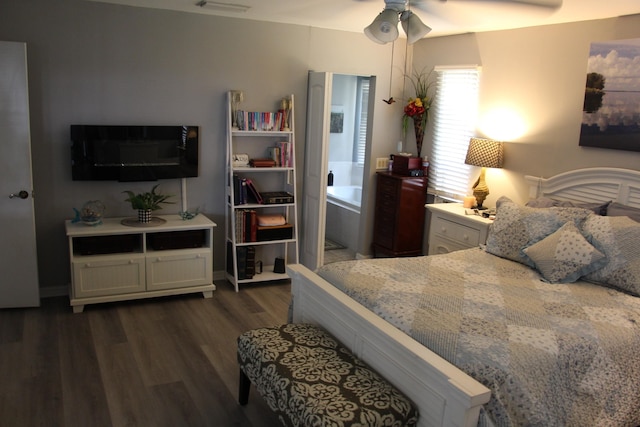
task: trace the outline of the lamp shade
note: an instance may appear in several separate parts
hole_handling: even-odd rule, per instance
[[[396,40],[399,34],[397,26],[399,17],[397,11],[390,9],[385,9],[375,18],[371,25],[370,25],[364,29],[364,33],[373,41],[380,44],[384,44]]]
[[[431,31],[431,28],[426,25],[421,21],[419,17],[409,10],[402,12],[400,19],[403,29],[407,36],[407,41],[409,44],[413,44],[422,38]]]
[[[471,137],[465,161],[466,164],[483,167],[496,168],[503,168],[504,156],[503,143],[495,140]]]

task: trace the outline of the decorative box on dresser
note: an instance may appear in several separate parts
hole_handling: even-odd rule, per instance
[[[474,214],[468,216],[465,212],[465,208],[460,203],[438,203],[425,205],[431,214],[428,243],[429,247],[428,252],[429,255],[448,253],[454,251],[475,247],[486,242],[489,227],[493,220]]]
[[[376,201],[373,248],[375,256],[415,256],[422,255],[425,215],[424,205],[426,197],[426,177],[413,177],[400,175],[389,172],[377,172]]]

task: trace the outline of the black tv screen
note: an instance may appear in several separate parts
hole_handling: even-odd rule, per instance
[[[167,126],[70,125],[71,143],[72,179],[81,181],[106,180],[114,180],[127,182],[190,177],[198,177],[199,147],[199,127],[185,125]]]

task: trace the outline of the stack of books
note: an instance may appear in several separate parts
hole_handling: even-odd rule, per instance
[[[248,178],[242,178],[234,174],[233,177],[233,196],[235,205],[241,205],[251,203],[263,204],[263,199],[260,193],[257,189],[254,182]]]
[[[271,159],[275,162],[275,166],[280,167],[294,167],[293,162],[293,145],[291,142],[283,141],[281,142],[277,142],[275,146],[269,148],[269,155]]]
[[[252,209],[236,209],[235,234],[237,244],[238,243],[254,242],[258,241],[257,233],[258,227],[256,210]]]
[[[237,110],[236,121],[239,130],[252,131],[283,131],[288,127],[287,120],[287,112],[284,110],[280,110],[276,112],[249,112],[251,111]]]
[[[255,265],[255,246],[239,246],[236,248],[238,280],[252,279],[256,272]],[[230,275],[234,275],[232,251],[233,249],[231,242],[227,242],[227,271]]]

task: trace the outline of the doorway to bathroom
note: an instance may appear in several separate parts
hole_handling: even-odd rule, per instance
[[[357,257],[359,249],[362,245],[360,234],[363,227],[360,209],[361,202],[366,196],[363,189],[364,173],[369,166],[367,155],[370,151],[371,125],[375,87],[375,76],[346,75],[323,72],[310,72],[309,76],[303,198],[302,227],[300,258],[303,264],[313,270],[329,262],[333,262],[337,256],[353,259]],[[332,185],[328,186],[330,172],[332,176]]]
[[[327,182],[324,258],[324,264],[347,259],[355,259],[359,240],[360,213],[367,133],[368,105],[370,77],[334,74],[332,85],[328,160],[327,167],[329,171]]]

